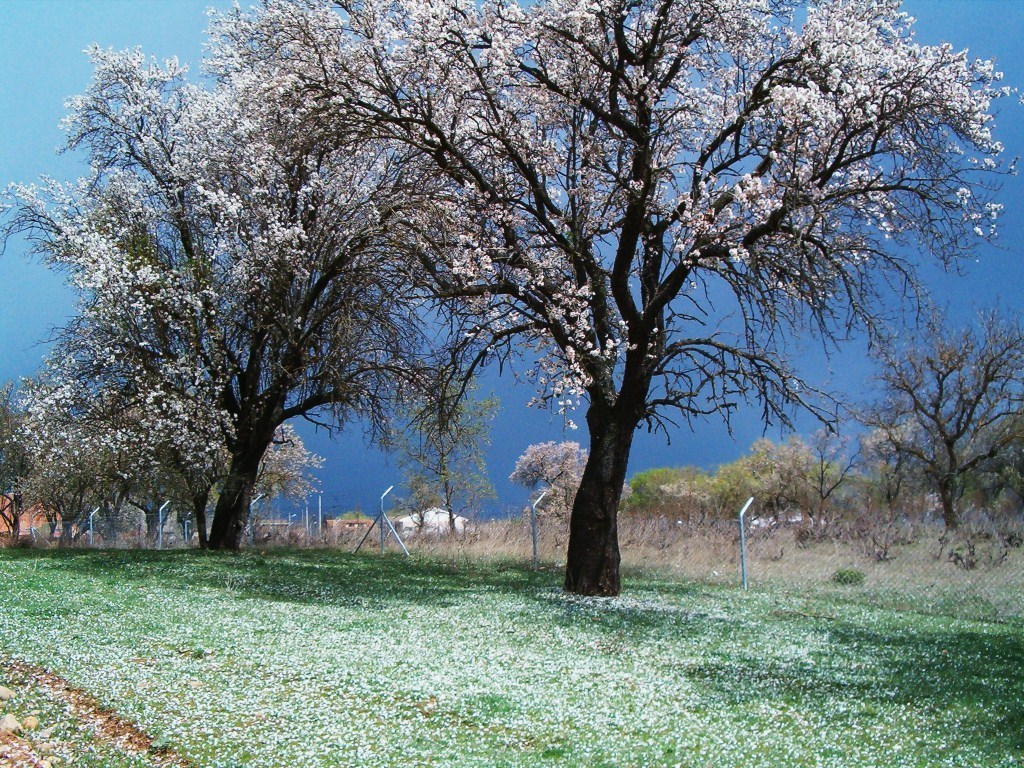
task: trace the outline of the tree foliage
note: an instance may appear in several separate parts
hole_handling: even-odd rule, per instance
[[[363,1],[339,6],[274,2],[234,27],[251,43],[241,52],[255,60],[287,47],[304,97],[328,121],[361,120],[366,130],[408,148],[447,183],[436,199],[441,223],[423,237],[445,245],[427,264],[436,296],[456,300],[484,354],[531,346],[540,358],[535,373],[542,400],[562,409],[585,403],[591,453],[573,511],[565,584],[573,592],[615,594],[619,589],[616,517],[635,427],[729,413],[742,399],[759,399],[766,419],[786,420],[791,403],[813,407],[808,390],[788,364],[785,340],[795,329],[813,328],[824,335],[878,322],[878,292],[892,281],[912,285],[913,272],[893,243],[921,243],[940,259],[954,260],[985,234],[998,210],[981,185],[1001,149],[991,136],[990,102],[1000,94],[992,67],[945,46],[919,46],[896,2],[765,3],[760,0],[667,0],[469,4],[453,0]]]
[[[26,232],[49,263],[67,271],[81,308],[51,357],[45,398],[61,400],[61,412],[85,411],[95,399],[132,416],[149,444],[194,483],[198,509],[214,481],[206,458],[227,447],[210,546],[237,547],[262,459],[282,424],[296,417],[323,419],[333,427],[361,416],[377,424],[397,383],[412,377],[413,350],[420,342],[408,288],[412,236],[403,236],[429,188],[385,146],[332,131],[328,139],[293,91],[277,60],[246,61],[233,50],[228,19],[214,24],[208,88],[190,84],[175,59],[158,66],[136,51],[120,53],[91,49],[94,77],[85,94],[69,101],[68,148],[86,152],[93,174],[76,184],[20,188],[5,233]],[[111,432],[104,430],[91,437],[109,445]]]
[[[779,444],[764,437],[755,441],[747,454],[710,472],[695,467],[654,469],[639,473],[630,480],[633,492],[626,507],[631,513],[689,517],[733,518],[748,498],[755,497],[758,515],[785,521],[793,517],[808,519],[836,512],[854,468],[854,457],[848,450],[848,441],[817,431],[808,442],[794,434]]]

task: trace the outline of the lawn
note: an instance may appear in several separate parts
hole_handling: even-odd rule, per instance
[[[276,552],[235,556],[184,552],[92,551],[38,552],[0,551],[0,684],[17,677],[9,663],[22,661],[52,671],[145,731],[158,745],[198,766],[673,766],[722,768],[860,766],[1024,766],[1024,621],[971,621],[951,614],[882,608],[875,595],[856,587],[735,589],[637,574],[626,580],[624,598],[579,600],[560,593],[558,573],[533,573],[511,565],[352,555],[334,552]],[[120,757],[44,695],[28,689],[5,710],[53,719],[51,740],[83,766],[146,766],[158,756]]]

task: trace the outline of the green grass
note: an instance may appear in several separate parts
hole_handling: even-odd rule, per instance
[[[38,758],[51,760],[56,765],[71,763],[79,768],[152,768],[151,755],[126,753],[116,745],[96,736],[92,724],[79,721],[67,713],[65,703],[44,690],[30,676],[6,667],[0,657],[0,682],[17,690],[16,698],[0,706],[0,712],[13,714],[22,723],[28,715],[36,715],[40,722],[40,728],[23,735],[34,748]],[[11,765],[0,759],[0,766]]]
[[[1021,766],[1024,761],[1024,625],[959,619],[956,612],[894,610],[873,591],[824,585],[810,594],[779,587],[755,592],[634,575],[619,599],[577,599],[561,594],[558,575],[494,563],[462,563],[456,568],[437,561],[313,552],[224,555],[176,552],[1,552],[0,655],[48,667],[201,766],[681,766],[696,768],[832,766]]]

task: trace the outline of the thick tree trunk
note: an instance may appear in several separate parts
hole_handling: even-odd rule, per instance
[[[956,530],[959,526],[959,517],[956,508],[956,490],[957,484],[955,479],[942,479],[939,484],[939,494],[942,508],[943,522],[947,530]]]
[[[208,487],[205,491],[197,492],[192,498],[193,516],[200,549],[208,549],[208,543],[206,509],[209,498],[210,489]]]
[[[241,547],[243,531],[249,519],[251,501],[261,462],[273,438],[274,426],[261,430],[246,430],[250,437],[233,452],[228,472],[222,483],[221,492],[215,508],[207,547],[212,550],[225,549],[236,551]]]
[[[590,453],[572,509],[564,589],[568,592],[583,595],[614,596],[620,594],[620,557],[617,533],[617,513],[627,470],[631,445],[637,420],[624,417],[617,410],[592,404],[588,410],[587,419],[590,436]]]
[[[70,546],[73,542],[73,522],[68,520],[62,520],[60,538],[60,544],[63,546]]]
[[[210,550],[226,549],[236,551],[240,549],[243,531],[248,520],[253,489],[255,485],[262,452],[257,454],[252,450],[233,455],[229,471],[223,482],[222,488],[214,513],[208,544]]]

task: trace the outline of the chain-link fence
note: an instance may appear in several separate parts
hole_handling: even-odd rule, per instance
[[[999,524],[983,519],[969,519],[956,531],[947,530],[939,523],[879,519],[850,522],[754,519],[745,523],[746,563],[750,589],[797,591],[811,598],[817,595],[846,596],[881,607],[968,619],[1024,622],[1024,524],[1011,518]],[[626,583],[632,577],[647,576],[740,587],[740,541],[738,521],[624,516],[619,523],[619,540]],[[460,535],[411,530],[403,531],[403,541],[412,553],[469,562],[475,559],[500,560],[529,567],[534,553],[529,514],[473,523]],[[312,516],[308,519],[253,519],[242,538],[243,547],[327,547],[352,552],[374,522],[371,518],[322,522]],[[73,546],[179,549],[198,546],[193,526],[167,520],[160,536],[142,526],[101,536],[98,530],[78,536]],[[541,518],[537,541],[540,567],[554,570],[564,565],[569,529],[565,519]],[[22,545],[55,546],[43,532],[22,540]],[[387,547],[399,551],[398,545],[389,534]]]
[[[756,519],[746,524],[747,567],[750,589],[797,591],[811,598],[817,595],[846,596],[880,607],[970,619],[1024,622],[1024,538],[1020,524],[993,526],[968,524],[956,531],[946,531],[941,525],[896,523],[880,525],[761,521]],[[626,585],[631,577],[675,578],[739,588],[741,582],[739,529],[737,521],[696,521],[624,517],[619,524],[619,540]],[[533,555],[529,517],[478,523],[462,537],[409,535],[404,542],[412,552],[451,558],[501,559],[529,564]],[[564,564],[569,529],[564,521],[547,519],[540,522],[538,542],[541,567],[558,568]]]

